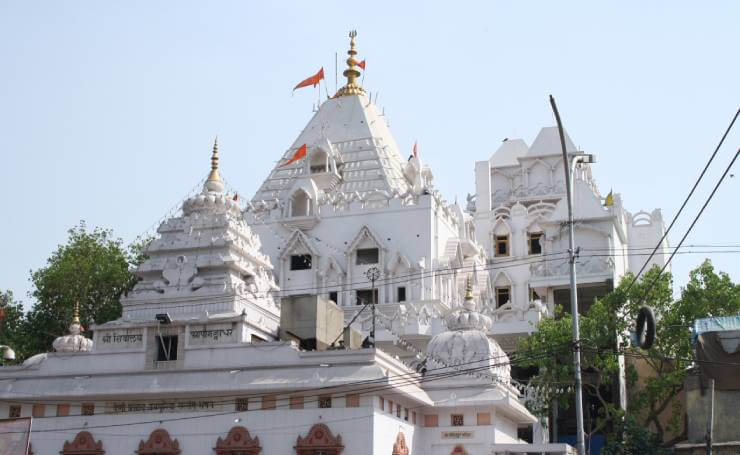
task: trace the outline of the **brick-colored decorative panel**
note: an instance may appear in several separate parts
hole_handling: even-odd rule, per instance
[[[434,414],[435,415],[425,415],[424,418],[424,426],[427,427],[438,427],[438,415]]]
[[[302,396],[291,396],[290,399],[290,409],[303,409],[304,407],[304,397]]]
[[[347,394],[346,397],[346,407],[350,408],[351,407],[359,407],[360,405],[360,398],[358,394]]]
[[[58,417],[62,417],[69,416],[70,410],[70,405],[68,404],[58,404],[56,414]]]
[[[489,413],[477,413],[477,425],[479,426],[490,425],[491,423],[491,414]]]
[[[269,396],[263,396],[262,399],[262,404],[261,409],[266,410],[274,410],[276,407],[276,397],[273,395]]]
[[[34,404],[32,408],[32,416],[35,417],[44,417],[45,411],[45,405],[43,404]]]

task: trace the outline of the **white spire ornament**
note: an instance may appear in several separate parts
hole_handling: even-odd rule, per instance
[[[53,348],[58,352],[91,352],[93,347],[93,342],[92,340],[81,335],[84,330],[81,324],[79,314],[79,302],[75,303],[72,323],[69,328],[70,334],[55,339],[53,343]]]

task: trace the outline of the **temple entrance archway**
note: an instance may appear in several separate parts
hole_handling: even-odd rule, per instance
[[[181,455],[178,439],[172,439],[167,431],[163,429],[157,429],[151,433],[147,441],[142,440],[136,453],[139,455]]]
[[[258,437],[252,438],[246,428],[241,426],[234,426],[228,433],[224,440],[220,436],[214,449],[217,455],[258,455],[262,449],[260,445]]]
[[[80,431],[75,437],[72,442],[64,441],[63,449],[60,453],[63,455],[104,455],[105,452],[102,447],[103,446],[102,441],[95,441],[91,433],[84,431]]]
[[[326,425],[322,424],[315,424],[310,429],[308,434],[305,438],[298,436],[295,448],[297,455],[340,455],[344,448],[340,435],[334,436]]]

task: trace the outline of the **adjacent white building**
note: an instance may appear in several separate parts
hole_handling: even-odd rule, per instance
[[[491,277],[493,301],[488,312],[494,321],[491,334],[509,352],[515,350],[518,338],[532,332],[541,318],[553,315],[555,304],[570,309],[566,187],[562,149],[557,127],[542,128],[530,147],[521,139],[506,140],[488,160],[475,162],[476,195],[467,208],[473,216],[478,241],[484,249]],[[665,231],[660,209],[632,214],[625,209],[620,194],[602,197],[593,178],[590,164],[574,163],[580,152],[565,133],[566,148],[573,174],[575,234],[578,252],[577,269],[579,307],[581,312],[597,297],[605,296],[626,272],[637,273]],[[662,246],[648,264],[663,266],[667,258],[668,242],[664,240]]]

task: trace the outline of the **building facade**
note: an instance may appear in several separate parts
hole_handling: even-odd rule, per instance
[[[511,384],[508,357],[487,334],[491,319],[480,313],[473,294],[472,273],[468,279],[463,304],[446,316],[446,329],[430,339],[426,368],[419,371],[375,347],[313,351],[301,350],[296,342],[279,339],[279,317],[272,261],[261,251],[259,237],[252,232],[230,194],[225,193],[219,176],[217,150],[214,145],[212,169],[201,193],[183,202],[181,214],[162,223],[137,272],[141,279],[124,301],[122,318],[92,327],[93,339],[83,337],[77,310],[68,334],[54,341],[55,352],[38,354],[18,366],[0,367],[0,415],[13,419],[0,422],[0,444],[4,444],[26,418],[31,418],[30,453],[37,454],[261,454],[331,455],[348,454],[399,455],[422,454],[446,455],[530,452],[571,453],[566,445],[528,444],[518,438],[518,429],[536,422]],[[16,452],[6,446],[3,453],[25,453],[25,447]]]
[[[564,161],[557,127],[542,128],[530,147],[521,139],[506,140],[489,159],[475,163],[476,191],[467,208],[473,216],[478,239],[484,250],[491,275],[492,301],[487,313],[494,319],[491,334],[509,353],[515,350],[518,338],[532,332],[541,318],[553,316],[556,304],[570,310],[567,213]],[[625,209],[620,195],[610,193],[606,198],[602,196],[593,178],[590,164],[576,163],[576,158],[582,154],[565,132],[566,149],[573,178],[573,204],[577,253],[576,272],[578,283],[579,311],[583,312],[594,299],[606,295],[627,272],[637,273],[654,247],[662,238],[665,230],[660,209],[632,214]],[[668,240],[663,240],[662,245],[647,266],[664,266],[668,255]]]

